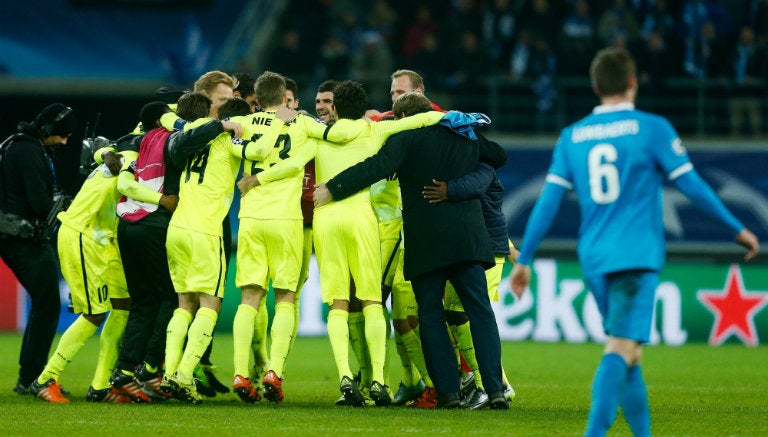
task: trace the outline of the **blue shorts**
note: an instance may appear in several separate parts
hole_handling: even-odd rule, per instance
[[[587,278],[587,282],[594,297],[603,320],[603,326],[607,335],[614,337],[634,340],[640,343],[647,343],[649,340],[655,300],[655,293],[659,280],[659,272],[647,270],[627,270]]]

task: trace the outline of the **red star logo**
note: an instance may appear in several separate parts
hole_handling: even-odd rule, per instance
[[[745,288],[739,266],[733,263],[730,268],[725,283],[725,288],[721,290],[701,290],[697,292],[697,299],[715,315],[715,321],[709,339],[709,345],[720,345],[733,333],[744,343],[751,346],[757,346],[759,342],[754,322],[754,317],[768,302],[768,292],[750,293]]]

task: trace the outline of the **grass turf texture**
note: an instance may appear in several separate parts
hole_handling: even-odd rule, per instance
[[[0,436],[142,435],[183,436],[199,435],[328,436],[362,435],[371,436],[416,435],[487,436],[578,436],[583,432],[588,410],[591,379],[603,347],[597,344],[503,343],[503,362],[518,396],[509,411],[423,411],[402,407],[354,409],[332,405],[339,395],[337,376],[328,339],[299,337],[289,360],[284,389],[287,399],[279,406],[262,401],[252,405],[243,403],[232,393],[205,399],[201,406],[186,405],[173,400],[160,405],[107,405],[86,403],[85,394],[90,383],[98,345],[97,337],[92,337],[67,369],[60,381],[72,394],[70,405],[52,405],[30,396],[19,396],[12,391],[18,371],[17,360],[21,338],[19,334],[1,333],[0,352],[4,358],[0,363]],[[657,436],[768,436],[768,347],[754,348],[728,344],[717,348],[704,345],[676,347],[655,346],[646,348],[644,370],[651,402],[653,434]],[[229,334],[215,336],[213,360],[218,366],[216,373],[224,383],[230,384],[232,377],[232,340]],[[400,377],[399,360],[391,349],[390,385],[396,390]],[[620,415],[609,436],[632,435]]]

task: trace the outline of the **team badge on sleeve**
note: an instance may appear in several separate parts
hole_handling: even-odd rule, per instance
[[[685,155],[687,152],[683,144],[681,139],[678,137],[673,140],[671,146],[673,151],[678,155]]]

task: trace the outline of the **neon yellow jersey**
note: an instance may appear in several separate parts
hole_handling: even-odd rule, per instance
[[[294,166],[286,165],[278,167],[277,171],[267,172],[265,180],[272,182],[253,187],[241,200],[239,217],[263,219],[303,219],[300,203],[304,173],[304,165],[314,156],[315,140],[307,138],[309,133],[322,135],[321,130],[325,131],[325,126],[306,116],[299,116],[289,124],[277,124],[274,111],[263,111],[256,117],[252,117],[253,121],[249,126],[248,133],[251,139],[257,138],[252,147],[255,150],[262,150],[264,146],[257,143],[269,142],[275,139],[268,154],[261,160],[244,159],[244,173],[249,175],[256,174],[261,175],[277,164],[290,159],[299,163]],[[279,135],[273,135],[279,126]],[[249,152],[246,147],[245,156]]]
[[[115,237],[118,220],[116,213],[116,204],[121,195],[117,189],[118,178],[111,173],[105,164],[101,164],[91,172],[81,187],[68,209],[57,216],[62,223],[74,229],[102,245],[108,244],[110,238]],[[120,153],[123,157],[123,169],[129,167],[131,162],[137,158],[137,152],[127,151]]]
[[[370,188],[371,203],[379,222],[402,218],[400,191],[397,179],[383,179],[373,184]]]
[[[230,208],[233,198],[235,182],[241,161],[232,137],[228,132],[224,132],[211,141],[206,148],[189,158],[182,172],[180,180],[179,203],[170,221],[170,225],[216,236],[222,236],[222,223]]]
[[[316,176],[318,183],[326,182],[342,171],[375,154],[382,146],[388,137],[403,130],[418,128],[438,123],[445,114],[435,111],[431,111],[396,120],[370,123],[362,119],[353,120],[347,119],[340,119],[330,128],[327,134],[328,140],[333,141],[339,136],[348,137],[356,133],[354,139],[345,143],[319,142],[316,160]],[[360,201],[371,202],[369,190],[365,190],[352,196]],[[399,194],[388,191],[379,203],[399,198]],[[381,212],[384,216],[396,214],[393,209],[387,213]],[[396,208],[399,202],[395,201],[392,208]],[[387,189],[392,190],[391,184]]]

